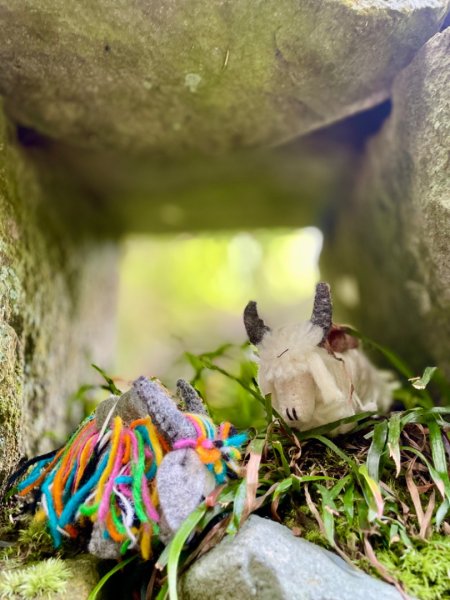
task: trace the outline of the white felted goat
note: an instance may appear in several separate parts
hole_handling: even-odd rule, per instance
[[[271,394],[272,405],[292,427],[304,431],[366,411],[386,412],[390,407],[392,390],[395,386],[385,372],[377,370],[358,347],[358,341],[341,327],[332,324],[332,308],[330,290],[327,283],[318,283],[311,320],[294,325],[272,330],[258,317],[256,302],[249,302],[244,312],[244,322],[250,341],[258,347],[260,363],[258,376],[260,389],[264,395]],[[353,428],[353,424],[345,424],[333,430],[332,434],[343,433]]]

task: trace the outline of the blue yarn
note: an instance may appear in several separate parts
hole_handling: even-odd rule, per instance
[[[115,478],[115,484],[131,484],[133,480],[134,479],[130,476],[129,476],[122,475]]]
[[[214,439],[216,435],[216,429],[214,425],[212,424],[211,420],[206,418],[201,418],[202,421],[207,430],[207,437],[210,439]]]
[[[79,506],[88,495],[91,490],[99,481],[109,458],[110,451],[106,452],[93,475],[72,497],[64,508],[59,519],[59,526],[64,527],[69,523],[79,507]]]
[[[138,431],[142,437],[144,441],[144,445],[150,446],[149,447],[153,454],[154,454],[154,449],[151,442],[147,428],[141,425],[140,425],[135,428],[135,431]]]
[[[29,476],[25,480],[18,484],[17,489],[20,491],[25,488],[36,480],[40,474],[41,469],[53,459],[53,456],[48,459],[44,459],[38,462],[32,470]]]
[[[49,489],[50,485],[52,484],[56,474],[56,468],[50,474],[44,481],[42,485],[42,493],[46,496],[48,515],[48,522],[50,531],[55,547],[58,548],[62,541],[62,537],[60,533],[57,528],[58,526],[58,520],[56,512],[54,508],[52,495]]]
[[[223,445],[226,446],[232,446],[239,447],[245,443],[247,441],[248,437],[246,433],[241,433],[233,436],[225,440],[224,439]]]
[[[156,474],[157,470],[157,467],[156,462],[154,459],[150,467],[145,475],[147,480],[150,480],[154,478]]]

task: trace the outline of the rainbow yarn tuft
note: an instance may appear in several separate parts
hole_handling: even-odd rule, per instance
[[[41,457],[18,487],[19,496],[24,496],[33,491],[40,497],[41,507],[40,516],[47,519],[55,547],[59,547],[64,536],[75,538],[88,521],[100,524],[104,537],[118,543],[121,555],[130,549],[138,549],[145,560],[151,556],[151,536],[158,535],[160,516],[156,479],[157,469],[165,455],[172,450],[190,448],[196,451],[202,463],[214,474],[217,484],[223,483],[230,472],[238,473],[238,461],[241,457],[240,447],[248,440],[246,433],[236,434],[230,423],[223,423],[217,428],[208,416],[186,413],[186,417],[194,426],[197,438],[177,440],[171,447],[164,437],[159,434],[150,416],[134,420],[127,426],[118,415],[107,427],[98,428],[94,413],[84,420],[65,445],[54,454]]]

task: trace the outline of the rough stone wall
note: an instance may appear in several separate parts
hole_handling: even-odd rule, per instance
[[[236,0],[135,0],[128,2],[113,0],[80,0],[72,3],[65,0],[0,0],[0,93],[4,95],[8,112],[16,121],[79,147],[174,156],[195,152],[210,155],[237,148],[267,146],[283,142],[380,102],[388,97],[392,80],[428,39],[437,32],[448,8],[448,0]]]
[[[14,141],[15,131],[0,112],[0,488],[5,477],[23,453],[33,451],[44,451],[55,444],[54,434],[58,439],[67,432],[67,397],[89,378],[89,363],[92,359],[106,366],[114,348],[114,316],[117,248],[114,243],[99,240],[94,243],[87,236],[76,233],[82,229],[82,223],[72,222],[70,227],[57,218],[51,191],[41,189],[39,174]]]
[[[393,86],[392,113],[379,134],[371,141],[354,197],[347,207],[341,211],[339,225],[333,237],[328,239],[323,262],[326,271],[339,286],[339,277],[351,275],[359,282],[360,303],[357,308],[346,310],[350,319],[356,319],[367,334],[390,345],[410,360],[417,369],[423,368],[425,360],[439,365],[450,375],[450,206],[450,28],[432,38],[420,51],[411,63],[398,77]]]

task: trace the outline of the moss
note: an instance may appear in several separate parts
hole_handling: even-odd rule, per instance
[[[15,129],[4,117],[0,103],[0,457],[0,496],[6,479],[22,455],[49,451],[54,445],[56,436],[61,441],[73,424],[67,422],[67,409],[64,401],[92,372],[89,366],[90,359],[107,365],[113,348],[109,334],[114,309],[109,295],[115,291],[115,272],[116,246],[101,239],[96,241],[78,225],[74,226],[80,190],[61,178],[53,182],[43,167],[33,163],[15,141]],[[63,199],[72,206],[71,218],[67,219],[58,211]],[[103,296],[92,284],[93,276],[103,278]],[[103,333],[108,337],[103,349],[101,345]]]
[[[51,558],[49,559],[22,569],[14,569],[6,572],[0,575],[0,595],[3,598],[20,599],[35,599],[47,597],[63,592],[66,587],[70,573],[63,561],[57,558]]]
[[[450,597],[450,537],[436,535],[426,542],[417,542],[415,546],[403,552],[399,552],[394,548],[378,552],[377,557],[390,573],[403,583],[408,593],[423,600],[439,600]]]

